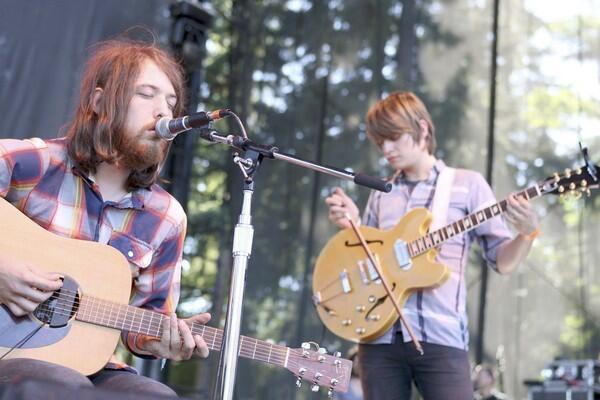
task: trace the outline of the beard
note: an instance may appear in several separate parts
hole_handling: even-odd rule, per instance
[[[118,152],[120,156],[118,163],[122,166],[133,171],[143,171],[155,165],[159,165],[164,161],[167,151],[168,143],[156,135],[149,135],[147,130],[143,130],[135,136],[126,135],[117,147]]]

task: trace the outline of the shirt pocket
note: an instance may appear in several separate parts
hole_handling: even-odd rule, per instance
[[[113,231],[108,244],[120,251],[126,258],[129,261],[133,278],[137,278],[141,271],[149,266],[152,260],[154,254],[154,250],[150,244],[122,232]]]

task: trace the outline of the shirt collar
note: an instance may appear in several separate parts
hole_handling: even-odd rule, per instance
[[[113,203],[114,207],[122,209],[134,209],[138,210],[143,209],[145,204],[146,194],[150,192],[150,189],[139,188],[126,194],[119,202]],[[76,166],[72,166],[72,172],[83,179],[86,184],[99,194],[99,191],[95,182],[93,175],[90,173],[87,174]]]
[[[423,181],[434,185],[440,173],[443,169],[447,168],[446,164],[441,159],[437,159],[430,171],[428,178]],[[407,182],[403,171],[392,176],[391,180],[394,184],[398,185],[399,184],[403,184]]]

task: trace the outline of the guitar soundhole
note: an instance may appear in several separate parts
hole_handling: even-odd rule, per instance
[[[79,304],[79,300],[78,287],[74,280],[66,276],[63,279],[63,287],[57,291],[55,291],[51,297],[37,307],[33,314],[40,322],[54,328],[66,326],[71,318],[76,314]]]

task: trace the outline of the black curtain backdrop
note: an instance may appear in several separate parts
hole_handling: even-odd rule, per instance
[[[116,37],[127,31],[127,37],[152,40],[152,31],[160,43],[166,43],[170,22],[168,8],[170,0],[0,0],[0,138],[22,138],[33,137],[50,138],[60,136],[59,131],[72,117],[78,93],[80,79],[84,64],[96,42]]]

